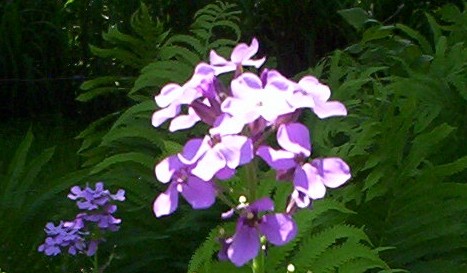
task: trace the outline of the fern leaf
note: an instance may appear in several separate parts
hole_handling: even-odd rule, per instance
[[[213,229],[212,229],[208,236],[201,246],[195,251],[189,263],[188,270],[189,273],[194,272],[198,272],[203,269],[205,264],[210,262],[218,244],[217,238],[219,237],[219,231],[223,226],[219,226]]]
[[[147,101],[142,102],[131,107],[121,114],[111,127],[112,130],[118,127],[129,123],[136,118],[139,117],[145,118],[149,120],[148,118],[155,109],[155,102],[151,100],[147,100]]]
[[[315,260],[328,250],[328,248],[332,246],[342,239],[346,239],[350,242],[357,243],[361,241],[367,243],[370,241],[366,234],[360,229],[355,227],[344,225],[337,225],[314,235],[310,238],[303,241],[296,255],[292,260],[295,265],[299,268],[309,268]]]
[[[154,165],[154,161],[153,157],[147,155],[142,153],[132,152],[127,153],[119,154],[111,156],[105,159],[100,163],[98,164],[92,169],[91,174],[95,174],[100,172],[106,169],[115,164],[130,162],[138,163],[147,168],[152,169]]]
[[[419,44],[424,53],[429,54],[433,53],[432,52],[432,48],[430,44],[425,37],[415,30],[405,25],[401,24],[396,24],[396,28],[400,29],[402,31],[410,37],[417,41]]]
[[[290,253],[295,249],[296,245],[300,243],[301,240],[308,235],[310,231],[314,226],[314,220],[327,212],[331,210],[335,210],[344,213],[355,213],[348,209],[340,203],[329,198],[328,199],[316,201],[313,205],[313,210],[306,210],[300,211],[294,215],[294,219],[297,224],[299,228],[298,233],[296,237],[293,241],[286,245],[282,246],[273,247],[268,251],[266,267],[267,272],[273,271],[285,262]]]
[[[360,258],[368,260],[371,264],[376,263],[379,265],[379,268],[384,269],[389,267],[379,257],[377,252],[369,247],[359,243],[351,242],[346,242],[341,245],[331,248],[325,252],[313,261],[310,265],[305,267],[313,272],[318,273],[323,273],[334,272],[336,268],[338,268],[343,265],[356,258]]]

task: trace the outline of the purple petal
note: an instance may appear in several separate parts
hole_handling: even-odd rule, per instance
[[[250,46],[249,46],[244,43],[238,44],[233,50],[231,56],[231,61],[237,64],[241,64],[244,61],[248,60],[256,54],[258,50],[259,46],[258,42],[256,38],[253,38],[251,43]]]
[[[306,175],[306,178],[308,182],[308,187],[305,191],[307,195],[313,199],[317,199],[322,198],[324,197],[326,190],[326,189],[318,173],[317,169],[308,163],[307,163],[302,166],[302,167]]]
[[[311,203],[311,201],[307,194],[296,189],[292,192],[291,197],[295,202],[296,204],[299,208],[304,208],[308,207]]]
[[[292,152],[296,154],[302,154],[306,156],[310,156],[311,152],[311,146],[309,132],[307,128],[303,125],[299,123],[291,123],[289,124],[284,124],[280,125],[277,134],[277,140],[280,146],[284,149],[288,151]]]
[[[309,184],[307,175],[305,171],[302,167],[303,166],[298,166],[295,169],[293,176],[293,180],[294,188],[299,190],[300,191],[304,192],[308,192]]]
[[[274,203],[269,197],[265,197],[255,201],[251,204],[248,206],[248,210],[258,213],[259,212],[269,211],[273,211],[274,209]]]
[[[315,100],[315,101],[319,101],[324,102],[328,100],[330,98],[331,92],[328,86],[321,84],[315,77],[309,76],[305,76],[298,83],[308,95],[312,96]]]
[[[112,199],[116,201],[124,201],[125,199],[125,190],[121,189],[119,189],[116,194],[112,195],[111,196]]]
[[[155,201],[153,205],[153,212],[155,213],[156,217],[160,217],[166,215],[168,215],[174,212],[178,206],[178,192],[175,184],[171,184],[168,188],[166,192],[160,194]]]
[[[312,166],[316,168],[317,172],[321,178],[324,185],[330,188],[335,188],[340,186],[351,178],[350,169],[348,165],[340,158],[324,158],[322,159],[314,159],[311,163]]]
[[[226,161],[222,153],[218,150],[219,149],[215,147],[206,151],[203,157],[199,159],[197,164],[193,170],[192,169],[192,174],[200,178],[205,181],[211,180],[217,172],[226,166]]]
[[[166,158],[156,165],[155,169],[155,173],[158,180],[163,183],[166,183],[170,181],[174,173],[184,167],[186,166],[180,161],[176,155],[173,155]]]
[[[191,206],[195,209],[202,209],[210,207],[214,204],[216,195],[216,191],[213,182],[206,182],[194,176],[190,176],[185,184],[182,184],[182,189],[181,194]]]
[[[297,227],[294,221],[290,215],[280,213],[282,214],[271,214],[263,216],[259,225],[260,232],[265,235],[268,241],[275,245],[282,245],[287,243],[292,240],[296,236],[297,232]]]
[[[246,101],[252,100],[256,101],[260,92],[263,90],[263,85],[261,80],[258,76],[254,74],[249,72],[245,72],[231,82],[232,95],[236,98],[242,99]]]
[[[180,106],[175,104],[172,104],[167,107],[161,109],[157,111],[152,115],[152,119],[151,121],[153,126],[156,127],[160,126],[163,123],[167,120],[172,118],[179,114],[180,112]]]
[[[237,134],[241,132],[246,122],[231,115],[227,113],[224,113],[215,120],[213,127],[209,131],[211,135],[215,135],[217,134],[222,135]]]
[[[213,50],[211,50],[210,53],[210,64],[213,65],[224,65],[228,63],[228,61],[226,59],[219,55]]]
[[[228,135],[222,137],[222,142],[217,145],[219,150],[222,154],[225,159],[226,163],[229,168],[234,169],[238,166],[246,164],[250,162],[253,158],[253,146],[251,140],[245,136],[235,135]]]
[[[221,246],[219,251],[218,254],[218,259],[222,261],[227,261],[228,259],[227,251],[231,244],[232,240],[232,238],[225,239],[223,238],[218,239],[218,240]]]
[[[206,137],[202,139],[200,138],[192,139],[188,141],[185,145],[181,154],[178,154],[178,159],[183,163],[187,165],[189,165],[193,164],[201,157],[205,154],[205,152],[211,148],[209,144],[210,137],[206,135]]]
[[[261,105],[260,112],[262,117],[271,122],[274,122],[279,116],[290,113],[294,112],[296,109],[289,104],[287,100],[290,95],[283,91],[268,88],[264,90],[264,91],[261,97]]]
[[[316,102],[314,107],[313,108],[313,112],[321,119],[333,116],[346,116],[347,114],[347,110],[345,106],[341,103],[337,101],[329,101],[327,102]]]
[[[80,187],[79,186],[75,186],[71,188],[70,192],[71,192],[67,197],[72,200],[76,200],[76,199],[81,197],[82,193],[82,191]]]
[[[234,215],[235,211],[233,208],[225,212],[221,213],[221,218],[225,220],[225,219],[229,219],[230,218]]]
[[[169,127],[169,131],[172,132],[193,127],[194,123],[195,124],[202,119],[196,114],[192,108],[187,109],[189,110],[187,115],[180,115],[174,118],[171,122]]]
[[[293,168],[297,165],[296,161],[294,160],[295,154],[291,152],[283,150],[276,150],[268,146],[262,146],[257,149],[256,155],[260,156],[270,167],[276,170],[285,170]]]
[[[183,88],[179,85],[174,83],[169,83],[163,87],[159,95],[154,98],[156,102],[159,107],[164,108],[170,105],[171,104],[181,96],[182,96],[183,92]]]
[[[231,115],[235,119],[234,121],[238,123],[237,125],[233,124],[233,125],[229,124],[227,125],[230,131],[235,132],[239,127],[243,127],[246,124],[250,123],[254,121],[260,117],[260,112],[258,107],[255,103],[257,98],[252,99],[248,99],[240,98],[242,99],[231,97],[227,97],[223,102],[221,106],[222,111]],[[229,127],[232,126],[232,128]]]
[[[238,222],[235,235],[232,238],[232,242],[227,251],[227,255],[230,260],[238,267],[242,266],[252,259],[257,256],[260,248],[260,240],[258,232],[256,228],[245,225],[241,222]]]
[[[195,71],[193,75],[192,79],[190,79],[189,84],[193,84],[198,85],[201,80],[213,79],[212,78],[214,71],[214,70],[212,66],[206,63],[201,63],[196,66]]]
[[[229,179],[235,175],[235,169],[230,169],[232,168],[225,167],[217,172],[216,175],[215,175],[217,179],[221,180],[225,180]]]
[[[88,246],[88,250],[86,252],[87,256],[92,256],[96,253],[98,245],[98,241],[96,240],[91,240]]]
[[[305,94],[299,91],[296,92],[295,92],[288,98],[288,102],[296,108],[311,108],[315,107],[315,99],[311,96],[305,93]]]
[[[260,59],[252,60],[251,59],[249,60],[243,61],[242,64],[244,66],[253,66],[257,68],[261,67],[264,63],[266,60],[266,58],[264,57]]]

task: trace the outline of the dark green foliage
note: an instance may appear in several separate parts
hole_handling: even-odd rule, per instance
[[[66,193],[72,185],[83,183],[82,179],[87,172],[69,172],[76,168],[77,159],[69,155],[67,149],[76,149],[75,145],[63,139],[56,130],[57,134],[48,140],[48,145],[44,145],[40,136],[36,141],[30,127],[21,141],[17,144],[15,139],[10,140],[15,147],[7,147],[7,142],[2,134],[2,154],[0,158],[0,219],[0,256],[2,263],[2,269],[8,272],[39,272],[49,267],[43,254],[37,252],[37,247],[43,242],[45,235],[43,228],[47,222],[62,220],[62,212],[69,210],[60,205],[66,198]],[[40,127],[36,126],[35,130],[46,136],[47,132],[41,131]],[[62,146],[58,147],[45,148],[53,143],[60,144]]]
[[[315,154],[320,155],[339,155],[347,158],[353,169],[354,178],[351,184],[335,192],[336,196],[351,206],[358,213],[350,220],[357,224],[362,224],[376,246],[394,246],[395,248],[385,252],[384,258],[391,266],[406,268],[414,272],[436,272],[443,266],[449,268],[448,272],[464,272],[466,263],[464,253],[466,244],[465,235],[467,205],[465,199],[467,192],[465,185],[467,149],[465,145],[467,104],[465,93],[467,53],[464,43],[458,37],[466,37],[466,29],[457,27],[465,18],[465,11],[449,5],[425,16],[436,38],[428,38],[406,25],[384,26],[377,22],[364,30],[362,42],[348,48],[345,52],[338,51],[317,69],[327,75],[335,97],[343,100],[349,108],[350,116],[344,119],[321,123],[309,118],[314,134]]]
[[[0,93],[5,102],[0,105],[0,114],[1,118],[13,116],[37,116],[39,111],[50,113],[66,112],[66,106],[72,105],[74,94],[64,89],[71,88],[70,81],[64,81],[60,79],[53,80],[64,76],[62,72],[66,69],[69,58],[65,31],[61,27],[62,19],[60,10],[62,6],[56,1],[49,1],[42,3],[35,1],[26,1],[13,0],[0,2],[0,32],[2,36],[0,40]]]

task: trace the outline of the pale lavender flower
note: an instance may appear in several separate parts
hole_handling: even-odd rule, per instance
[[[294,97],[293,103],[295,107],[300,108],[307,107],[311,108],[316,115],[321,119],[333,116],[346,116],[347,112],[346,108],[341,102],[335,101],[328,101],[330,97],[331,93],[329,87],[319,82],[315,77],[309,76],[305,76],[297,83],[302,89],[294,93]],[[314,105],[310,107],[306,100],[314,100]]]
[[[264,57],[260,59],[255,60],[251,59],[258,51],[259,45],[257,39],[253,38],[251,43],[249,46],[244,43],[238,44],[233,50],[230,57],[230,61],[228,61],[223,57],[219,55],[213,50],[211,50],[210,55],[210,63],[215,71],[215,75],[217,75],[228,72],[235,71],[240,67],[245,66],[253,66],[257,68],[261,67],[266,60]]]
[[[277,132],[277,141],[282,150],[276,150],[268,146],[260,146],[257,150],[256,154],[266,161],[267,164],[278,172],[278,179],[281,174],[288,173],[292,173],[295,171],[290,171],[301,167],[305,160],[311,153],[311,144],[308,129],[303,125],[299,123],[289,123],[280,125]]]
[[[268,146],[263,146],[259,147],[256,154],[266,161],[269,166],[277,171],[277,178],[283,178],[292,179],[296,191],[292,196],[300,207],[308,206],[311,202],[306,198],[317,199],[324,197],[325,193],[325,186],[332,188],[336,188],[346,182],[351,177],[348,165],[341,158],[335,158],[315,159],[310,163],[306,163],[306,159],[311,153],[311,146],[308,129],[300,123],[280,124],[277,134],[277,142],[284,150],[276,150]]]
[[[305,198],[318,199],[323,198],[326,192],[326,187],[331,188],[337,188],[343,184],[351,178],[350,169],[348,165],[340,158],[318,158],[311,161],[311,163],[305,163],[301,168],[296,170],[294,178],[294,186],[297,193],[294,195],[297,199],[297,204],[301,207],[306,205],[310,202]],[[305,195],[300,195],[301,192]]]
[[[158,127],[167,120],[177,117],[182,111],[182,105],[188,105],[195,101],[195,100],[204,96],[209,98],[212,94],[211,86],[215,80],[214,75],[214,69],[209,65],[205,63],[200,63],[195,69],[195,71],[191,79],[182,86],[174,83],[170,83],[164,86],[159,94],[155,98],[156,103],[161,109],[155,112],[152,117],[152,124],[154,127]],[[172,131],[189,128],[201,119],[195,116],[196,112],[189,110],[188,116],[174,121],[170,129]]]
[[[193,139],[187,142],[184,147],[182,153],[178,155],[179,160],[185,164],[195,166],[191,171],[191,173],[205,181],[209,181],[220,171],[225,168],[235,169],[239,166],[249,163],[253,158],[253,146],[251,140],[245,136],[237,135],[214,135],[212,136],[206,136],[202,139]]]
[[[262,198],[243,208],[237,222],[235,234],[231,237],[222,242],[222,246],[221,251],[218,256],[222,259],[227,257],[233,263],[237,266],[242,266],[257,256],[261,246],[260,240],[260,236],[264,235],[269,242],[274,245],[283,245],[291,241],[297,235],[297,228],[296,224],[290,215],[283,213],[274,213],[276,214],[267,213],[261,216],[260,213],[274,210],[274,206],[273,201],[269,198]]]
[[[153,210],[156,216],[159,217],[173,213],[178,208],[178,197],[179,193],[183,196],[188,203],[195,209],[202,209],[210,207],[215,202],[216,192],[214,184],[212,181],[204,181],[193,175],[191,173],[193,167],[180,161],[176,155],[167,158],[160,162],[156,167],[155,172],[157,177],[160,182],[165,183],[171,182],[167,190],[159,195],[156,199],[153,205]]]
[[[283,80],[283,85],[279,85],[279,81],[268,82],[264,85],[263,81],[256,75],[247,72],[234,79],[231,84],[232,96],[225,99],[221,106],[222,111],[231,115],[234,120],[233,124],[238,123],[245,125],[251,123],[260,118],[263,118],[271,124],[280,116],[285,114],[294,112],[296,110],[288,102],[288,98],[292,95],[290,90],[281,88],[287,85],[285,77]]]

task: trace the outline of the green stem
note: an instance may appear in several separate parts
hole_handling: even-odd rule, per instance
[[[229,200],[229,198],[225,196],[223,192],[218,192],[217,194],[217,198],[219,199],[227,205],[232,208],[236,208],[236,206],[233,202]]]
[[[248,202],[250,202],[250,203],[255,201],[257,197],[258,178],[256,170],[257,167],[255,159],[251,163],[245,166],[246,170],[246,177],[247,181],[249,198]],[[264,273],[264,252],[261,248],[258,256],[253,259],[252,264],[252,272],[255,273]]]
[[[258,184],[258,179],[256,171],[256,163],[254,159],[253,159],[250,164],[249,164],[245,166],[246,170],[246,176],[249,194],[249,202],[252,202],[257,199],[256,192]]]
[[[253,259],[252,264],[252,272],[255,273],[264,273],[265,271],[264,265],[265,263],[265,257],[264,252],[261,248],[258,255],[258,256]]]
[[[99,273],[98,260],[97,250],[96,253],[94,255],[93,264],[93,268],[92,272],[95,273]]]

